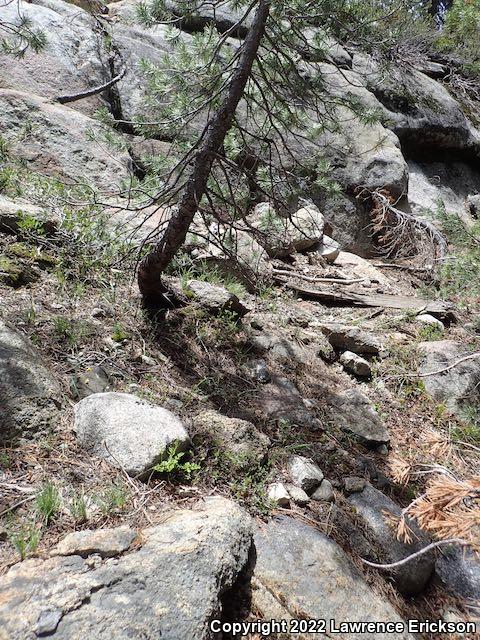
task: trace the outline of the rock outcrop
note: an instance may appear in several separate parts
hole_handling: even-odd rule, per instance
[[[4,52],[0,53],[0,62],[1,88],[25,92],[51,99],[67,94],[73,94],[100,86],[110,79],[110,74],[108,53],[102,32],[93,16],[80,8],[59,0],[32,3],[21,0],[20,3],[2,3],[2,20],[15,24],[21,15],[29,21],[31,30],[42,30],[47,36],[47,41],[43,51],[37,52],[27,49],[22,57],[15,57]],[[100,106],[106,106],[107,102],[101,94],[71,103],[72,108],[92,116]]]
[[[34,349],[23,336],[0,320],[0,445],[4,445],[19,438],[27,438],[46,433],[58,419],[58,409],[61,399],[61,394],[59,386]]]
[[[420,372],[426,390],[437,402],[442,403],[451,411],[461,416],[464,409],[469,406],[480,406],[480,354],[469,358],[473,351],[464,345],[451,340],[437,341],[420,343],[419,350],[421,355]]]
[[[303,618],[334,620],[338,626],[342,621],[402,621],[391,605],[369,587],[338,545],[314,528],[290,518],[281,516],[272,520],[267,524],[259,526],[254,537],[257,556],[252,583],[252,599],[254,607],[265,619],[276,618],[291,620],[300,611]],[[363,634],[354,632],[348,636],[356,640],[365,639],[372,640],[379,635],[369,633]],[[411,636],[405,631],[390,635],[396,640],[410,640]],[[331,637],[327,634],[311,637]],[[344,596],[348,589],[348,597]]]
[[[140,532],[141,547],[116,559],[96,560],[94,555],[84,560],[80,555],[58,556],[47,559],[30,559],[13,567],[2,580],[0,586],[0,639],[23,640],[47,635],[57,640],[80,640],[88,636],[100,640],[161,637],[166,640],[185,638],[208,640],[212,637],[209,627],[210,619],[222,617],[222,595],[231,588],[240,573],[247,566],[252,537],[251,522],[247,513],[233,502],[218,497],[207,499],[196,509],[171,512],[163,524],[153,526]]]
[[[32,170],[44,175],[54,177],[71,183],[84,181],[101,189],[106,193],[114,193],[129,174],[130,158],[127,153],[117,149],[113,155],[107,143],[99,144],[102,139],[102,128],[96,121],[69,107],[52,103],[45,98],[15,90],[0,89],[0,134],[9,145],[11,157],[28,163]],[[30,133],[23,131],[28,120]]]

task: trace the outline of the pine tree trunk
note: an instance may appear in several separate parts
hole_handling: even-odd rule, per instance
[[[153,302],[162,295],[161,275],[183,244],[195,214],[205,192],[215,154],[222,148],[225,137],[232,125],[237,107],[242,97],[264,34],[270,10],[270,0],[259,0],[258,7],[251,27],[243,44],[243,49],[237,66],[230,81],[227,94],[222,103],[208,124],[204,139],[195,158],[191,174],[186,184],[175,215],[171,219],[161,239],[150,253],[142,259],[138,269],[138,283],[140,291],[145,301]]]

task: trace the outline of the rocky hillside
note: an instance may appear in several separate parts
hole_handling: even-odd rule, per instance
[[[370,125],[351,115],[318,140],[330,179],[340,186],[334,197],[310,188],[288,217],[279,217],[269,202],[259,202],[232,233],[220,220],[210,224],[197,215],[184,249],[169,269],[164,308],[153,315],[142,308],[134,276],[140,244],[169,218],[170,210],[151,206],[139,210],[135,197],[152,186],[152,159],[174,155],[172,141],[139,133],[134,123],[155,118],[148,92],[148,61],[161,65],[172,45],[164,28],[139,25],[133,0],[102,4],[56,0],[20,1],[20,11],[48,36],[45,49],[18,57],[0,53],[0,639],[59,638],[205,640],[213,638],[480,638],[480,479],[480,279],[480,105],[461,90],[446,61],[427,60],[398,69],[386,68],[354,46],[332,42],[324,59],[305,64],[305,74],[322,70],[332,96],[352,94],[381,116]],[[223,32],[237,22],[227,2],[221,12],[185,16],[180,37],[187,44],[212,20]],[[15,23],[19,9],[16,3],[0,0],[0,20]],[[377,623],[367,630],[340,628],[347,620]],[[406,621],[428,619],[435,624],[422,628]],[[295,154],[313,153],[312,148],[292,148]]]

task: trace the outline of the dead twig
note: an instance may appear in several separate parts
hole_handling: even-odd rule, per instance
[[[476,352],[462,358],[448,366],[447,367],[430,372],[421,374],[416,374],[417,377],[426,377],[439,374],[444,373],[454,368],[460,364],[464,362],[475,358],[480,357],[480,352]]]
[[[340,284],[345,285],[357,283],[361,282],[365,280],[365,278],[347,279],[328,277],[311,277],[297,272],[284,270],[280,269],[273,269],[273,274],[275,275],[288,276],[298,278],[310,282],[319,282]]]
[[[68,94],[61,96],[56,97],[55,101],[60,103],[65,104],[89,97],[96,95],[108,89],[120,81],[125,75],[126,71],[126,67],[124,65],[119,74],[113,78],[109,81],[101,85],[94,88],[73,94]]]
[[[13,511],[24,504],[34,499],[35,497],[34,495],[26,497],[22,500],[17,502],[1,512],[0,513],[0,517],[1,517],[12,511]]]
[[[451,538],[449,539],[437,541],[430,544],[418,551],[396,562],[390,563],[374,563],[362,558],[359,559],[368,566],[382,570],[390,570],[404,565],[412,560],[421,556],[441,546],[455,544],[462,546],[471,546],[467,541],[457,538]]]

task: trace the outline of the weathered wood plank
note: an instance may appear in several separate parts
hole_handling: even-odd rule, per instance
[[[433,301],[411,296],[404,296],[385,294],[362,294],[338,289],[333,287],[329,288],[308,288],[288,282],[284,282],[285,286],[293,290],[301,296],[327,303],[329,302],[333,303],[358,306],[371,307],[380,307],[396,309],[410,309],[429,313],[435,316],[452,318],[454,315],[454,309],[451,304],[443,301]]]

